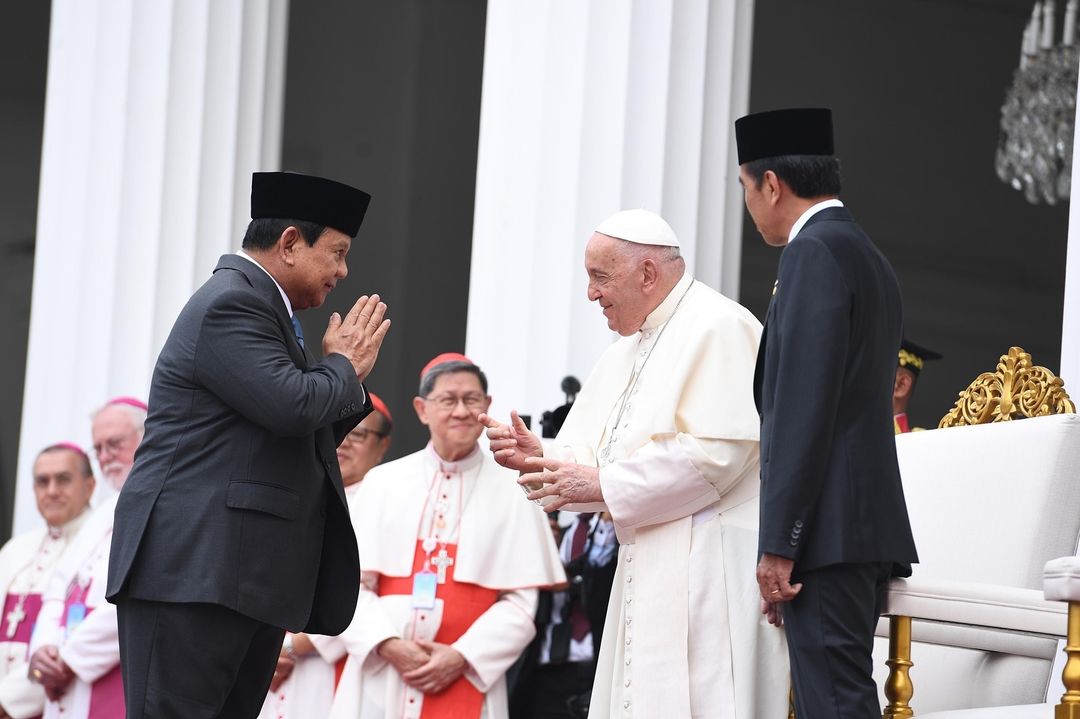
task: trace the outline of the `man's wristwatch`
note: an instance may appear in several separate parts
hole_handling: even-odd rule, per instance
[[[296,655],[293,643],[293,635],[287,632],[284,638],[282,649],[287,656],[295,659]]]

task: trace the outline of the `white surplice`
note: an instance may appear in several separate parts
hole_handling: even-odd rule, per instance
[[[467,457],[455,463],[440,459],[430,444],[426,449],[372,469],[363,481],[352,517],[359,545],[362,576],[360,595],[354,620],[341,637],[349,653],[330,716],[334,719],[416,719],[422,710],[424,694],[404,685],[395,669],[373,650],[384,640],[395,637],[433,640],[440,626],[444,600],[438,599],[433,610],[413,610],[410,595],[378,596],[380,577],[411,577],[417,541],[427,537],[436,510],[443,514],[443,528],[435,531],[437,539],[458,544],[452,579],[499,591],[498,598],[453,645],[469,663],[464,677],[486,697],[481,715],[487,719],[506,719],[508,710],[505,673],[532,639],[538,589],[565,585],[565,576],[544,512],[537,506],[524,501],[515,473],[497,465],[489,454],[477,448]]]
[[[325,717],[329,712],[333,699],[335,688],[334,684],[336,663],[346,655],[346,647],[339,636],[307,635],[316,650],[312,654],[297,657],[295,666],[291,674],[275,691],[270,692],[257,719],[306,719],[310,717]],[[350,514],[355,513],[356,496],[361,484],[355,483],[344,488]]]
[[[71,543],[72,538],[82,526],[90,511],[86,510],[61,527],[36,529],[12,538],[0,550],[0,586],[6,596],[25,597],[31,594],[42,595],[53,569]],[[24,623],[36,622],[36,617],[12,615],[0,617],[0,706],[14,719],[27,719],[41,715],[45,704],[45,694],[41,686],[28,679],[29,642],[7,639],[9,627],[13,632]]]
[[[621,546],[601,648],[590,713],[592,719],[615,717],[712,717],[727,719],[782,719],[788,714],[788,658],[782,630],[769,625],[760,613],[756,576],[759,476],[759,420],[753,399],[752,385],[761,325],[749,311],[686,274],[634,335],[618,339],[599,359],[547,454],[599,468],[605,503],[568,507],[580,511],[610,510]]]
[[[42,607],[31,643],[31,653],[46,645],[58,645],[61,657],[76,676],[67,692],[56,702],[46,701],[43,719],[85,719],[91,715],[91,705],[98,706],[106,693],[115,695],[104,699],[114,705],[117,699],[122,707],[122,688],[113,673],[120,665],[116,607],[105,600],[109,552],[117,494],[94,509],[72,541],[69,549],[55,567],[45,589]],[[77,586],[86,589],[86,617],[72,629],[65,628],[65,604],[71,590]],[[108,688],[99,683],[106,678],[110,679]]]

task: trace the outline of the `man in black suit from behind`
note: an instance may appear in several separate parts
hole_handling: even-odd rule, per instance
[[[761,478],[758,580],[763,610],[774,624],[783,624],[788,640],[797,716],[801,719],[877,718],[881,711],[872,674],[871,645],[885,585],[890,576],[910,576],[910,564],[917,560],[897,464],[892,419],[892,395],[902,323],[901,293],[891,266],[840,202],[839,161],[834,157],[831,110],[791,109],[749,115],[735,122],[742,185],[747,208],[767,244],[784,248],[760,346],[755,377],[755,397],[761,418]]]
[[[121,658],[128,718],[256,717],[268,690],[285,630],[337,635],[352,620],[360,579],[356,542],[347,510],[335,448],[372,407],[362,383],[372,368],[389,324],[378,296],[361,297],[344,319],[334,312],[323,340],[324,359],[316,363],[306,350],[296,311],[319,306],[347,271],[346,256],[371,198],[364,192],[330,180],[292,173],[255,173],[252,184],[252,218],[239,253],[222,256],[213,274],[183,308],[158,358],[152,380],[145,436],[117,505],[106,596],[118,606]]]

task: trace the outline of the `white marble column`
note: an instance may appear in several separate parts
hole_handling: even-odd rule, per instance
[[[41,447],[64,438],[89,446],[89,413],[109,397],[124,394],[146,398],[154,362],[178,312],[194,288],[207,278],[219,255],[237,248],[249,215],[250,172],[279,167],[288,0],[53,0],[31,315],[14,522],[15,533],[39,522],[29,484],[33,458]]]
[[[559,380],[569,372],[583,380],[597,357],[613,338],[596,306],[587,301],[582,252],[592,230],[607,214],[641,206],[664,215],[679,237],[689,266],[697,278],[732,297],[737,296],[741,237],[742,203],[737,177],[733,121],[747,110],[753,0],[546,0],[524,3],[517,0],[489,0],[485,51],[466,351],[489,372],[495,402],[492,410],[501,416],[512,407],[533,415],[562,403]]]
[[[1077,113],[1074,129],[1073,157],[1071,182],[1072,192],[1072,200],[1070,204],[1065,279],[1060,375],[1065,383],[1065,388],[1069,393],[1074,402],[1080,402],[1080,158],[1077,153],[1080,148],[1080,112]]]

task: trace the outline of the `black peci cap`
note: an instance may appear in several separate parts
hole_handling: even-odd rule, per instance
[[[334,228],[352,237],[356,235],[362,222],[371,198],[369,194],[345,184],[315,176],[289,172],[257,172],[252,174],[251,219],[270,218],[303,220]]]
[[[739,165],[761,159],[792,155],[834,156],[834,145],[831,110],[827,108],[795,108],[769,111],[747,115],[735,121],[735,127]]]

